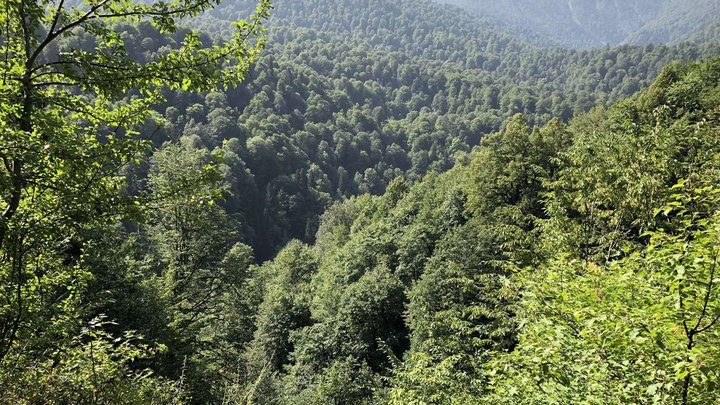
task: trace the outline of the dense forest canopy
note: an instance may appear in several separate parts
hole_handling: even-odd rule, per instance
[[[272,277],[259,310],[251,352],[262,349],[267,363],[259,360],[254,367],[264,389],[254,392],[259,402],[304,403],[562,403],[711,403],[717,396],[718,321],[720,306],[715,268],[718,257],[717,220],[718,130],[720,58],[704,64],[668,66],[650,89],[608,109],[596,109],[565,124],[555,120],[543,126],[530,127],[523,116],[514,116],[503,131],[484,138],[478,150],[446,174],[430,174],[413,186],[396,179],[383,196],[353,198],[325,212],[315,247],[291,244],[275,260],[258,269],[256,274]],[[276,373],[259,374],[263,364],[270,364]],[[297,271],[308,275],[278,284]],[[294,262],[303,252],[313,260]]]
[[[0,0],[0,124],[0,403],[215,404],[354,404],[595,403],[712,404],[720,394],[720,283],[716,269],[720,250],[720,42],[715,1],[542,1],[452,2],[479,11],[479,15],[427,0],[225,0],[120,1]]]
[[[196,135],[205,149],[230,148],[238,158],[229,169],[229,187],[236,191],[226,204],[230,212],[243,226],[241,241],[253,247],[259,260],[269,259],[292,238],[311,243],[317,230],[319,215],[335,200],[364,193],[381,194],[392,179],[402,176],[414,181],[431,171],[443,172],[454,166],[457,156],[469,152],[483,136],[499,129],[509,117],[522,112],[530,123],[542,124],[556,117],[566,120],[597,105],[606,105],[650,85],[663,66],[674,60],[703,59],[720,53],[717,43],[676,46],[626,46],[588,51],[537,48],[502,32],[482,28],[474,17],[427,2],[377,0],[349,1],[306,0],[292,1],[277,0],[269,22],[268,50],[254,68],[249,81],[239,89],[203,97],[174,94],[166,96],[171,102],[157,110],[171,121],[154,138],[157,143]],[[222,35],[230,19],[250,12],[251,2],[230,0],[200,18],[197,27]],[[142,39],[147,30],[132,31],[137,43],[152,43],[150,50],[136,49],[140,55],[165,46],[160,38]]]

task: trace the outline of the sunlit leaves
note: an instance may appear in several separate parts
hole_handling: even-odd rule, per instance
[[[130,195],[123,175],[127,167],[138,163],[148,145],[138,133],[142,125],[159,127],[161,120],[150,109],[162,100],[161,89],[180,87],[193,91],[226,88],[242,80],[264,43],[262,27],[271,3],[262,0],[249,24],[238,25],[232,40],[212,46],[199,40],[197,33],[186,31],[186,41],[179,47],[143,60],[131,57],[119,24],[148,22],[165,35],[176,31],[178,23],[218,4],[214,1],[202,0],[155,1],[93,0],[84,3],[59,0],[38,1],[4,0],[0,3],[0,124],[0,216],[0,289],[3,299],[0,308],[0,391],[16,390],[19,402],[26,388],[13,384],[13,374],[48,361],[49,346],[66,344],[75,333],[85,312],[83,292],[92,275],[82,256],[93,246],[82,239],[119,219],[139,219],[147,203],[144,195]],[[66,346],[70,350],[95,341],[99,350],[109,351],[106,366],[120,369],[135,358],[114,358],[124,348],[104,344],[100,333],[84,335],[80,345]],[[212,183],[215,168],[210,161],[201,170],[209,175],[197,181]],[[27,372],[27,376],[54,385],[45,375]],[[202,196],[201,202],[210,207],[215,199]],[[17,355],[12,362],[5,361],[10,353]],[[102,402],[95,398],[78,402]],[[79,362],[75,367],[86,370]]]

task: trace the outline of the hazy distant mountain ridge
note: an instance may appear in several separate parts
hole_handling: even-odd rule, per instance
[[[699,42],[715,41],[719,37],[715,35],[707,35],[717,33],[718,17],[720,13],[720,1],[716,0],[493,0],[435,0],[439,2],[459,6],[511,28],[521,35],[528,31],[547,38],[549,45],[556,44],[577,48],[601,47],[607,45],[613,46],[621,44],[675,43],[688,40]]]

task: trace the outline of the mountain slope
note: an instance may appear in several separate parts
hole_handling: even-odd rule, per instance
[[[686,40],[717,40],[719,37],[707,38],[698,38],[697,34],[706,30],[708,26],[713,24],[720,13],[720,3],[716,0],[632,0],[628,1],[608,0],[501,0],[497,1],[479,0],[436,0],[436,1],[461,7],[471,11],[482,17],[491,19],[502,25],[508,26],[510,32],[517,31],[522,37],[524,32],[530,32],[546,38],[548,43],[577,48],[601,47],[607,45],[614,46],[622,44],[677,43]]]
[[[512,119],[505,130],[485,138],[476,153],[445,174],[430,174],[411,187],[401,179],[394,181],[382,197],[361,196],[335,206],[324,215],[315,248],[294,243],[258,271],[258,277],[272,277],[260,308],[249,368],[251,375],[259,375],[255,399],[262,403],[388,403],[394,403],[576,403],[592,397],[598,403],[633,403],[651,391],[666,404],[682,396],[683,381],[668,371],[684,360],[686,338],[677,324],[684,303],[674,305],[678,292],[667,287],[680,278],[672,260],[682,260],[692,277],[703,271],[712,279],[717,255],[720,203],[717,190],[718,152],[720,58],[705,64],[669,65],[651,88],[608,109],[577,117],[569,126],[554,121],[543,127],[528,127],[519,116]],[[704,361],[687,365],[695,377],[688,391],[693,403],[710,404],[718,395],[717,375],[705,362],[715,365],[720,346],[719,328],[710,321],[707,333],[692,353]],[[695,231],[682,204],[686,204],[699,228],[708,227],[713,236],[697,231],[702,238],[681,239],[671,232]],[[703,301],[688,293],[688,309],[700,313]],[[693,249],[703,243],[716,249],[699,255]],[[719,308],[720,300],[713,294],[710,308]],[[684,288],[701,284],[690,278]],[[714,194],[714,200],[703,199],[703,193]],[[259,374],[270,366],[276,373]],[[651,244],[647,230],[656,231]],[[672,215],[652,215],[667,209]]]
[[[480,26],[477,18],[427,1],[352,0],[277,0],[269,28],[270,46],[245,86],[208,98],[170,95],[171,123],[163,132],[163,141],[197,136],[200,145],[211,150],[228,140],[239,160],[230,188],[235,191],[227,206],[244,226],[243,242],[253,245],[260,260],[266,260],[292,238],[312,242],[319,216],[331,202],[362,193],[382,193],[390,180],[403,175],[414,181],[431,171],[441,172],[453,167],[456,157],[473,150],[483,135],[500,129],[507,118],[522,112],[530,123],[545,123],[554,116],[566,120],[599,104],[603,105],[647,87],[663,66],[674,60],[693,60],[719,54],[716,45],[624,47],[587,51],[539,48],[501,32]],[[198,28],[221,35],[231,20],[250,12],[253,1],[231,0],[193,24]]]

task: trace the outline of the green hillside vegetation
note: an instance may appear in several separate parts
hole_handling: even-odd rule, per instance
[[[720,59],[708,63],[667,67],[652,88],[607,110],[601,108],[573,120],[568,126],[554,120],[543,127],[529,127],[522,116],[515,116],[504,131],[485,138],[478,150],[446,174],[431,174],[412,187],[401,179],[393,181],[384,196],[354,198],[333,207],[323,216],[316,246],[290,245],[273,261],[255,270],[268,286],[258,312],[255,335],[248,345],[254,394],[260,403],[364,403],[571,403],[590,400],[600,403],[685,403],[710,403],[718,395],[716,367],[720,305],[715,269],[718,256],[718,152]]]
[[[508,35],[479,28],[475,19],[426,2],[376,0],[352,1],[301,0],[291,1],[277,0],[269,24],[269,44],[265,55],[254,67],[249,81],[239,89],[193,97],[181,92],[167,93],[168,104],[157,109],[170,121],[160,130],[148,129],[157,147],[167,140],[176,142],[184,137],[197,138],[190,143],[209,150],[222,149],[228,158],[227,179],[229,195],[224,207],[241,226],[240,241],[253,247],[259,260],[268,260],[291,239],[313,242],[320,214],[335,201],[362,193],[383,194],[388,183],[401,175],[414,182],[428,172],[443,172],[453,167],[457,155],[469,152],[484,135],[500,129],[509,117],[521,112],[531,124],[543,124],[555,117],[563,120],[631,94],[650,85],[662,67],[674,60],[697,60],[719,54],[717,45],[622,47],[591,51],[545,50],[531,46]],[[250,12],[248,2],[228,1],[200,19],[196,26],[218,33],[228,26],[227,19]],[[168,45],[166,40],[144,27],[127,30],[138,48],[132,50],[140,58]]]
[[[0,404],[277,404],[658,403],[711,404],[718,395],[720,295],[717,274],[719,215],[720,47],[718,41],[576,50],[537,47],[506,33],[477,25],[482,20],[424,0],[289,0],[267,1],[172,0],[155,2],[118,0],[62,1],[0,0],[0,159]]]

